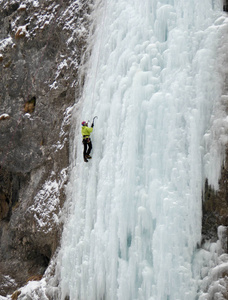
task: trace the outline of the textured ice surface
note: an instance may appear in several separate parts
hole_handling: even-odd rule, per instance
[[[193,262],[197,245],[201,240],[201,197],[205,179],[209,178],[209,183],[217,187],[223,155],[222,146],[226,143],[227,121],[222,112],[221,100],[225,71],[223,66],[226,59],[224,48],[224,35],[228,25],[222,14],[222,1],[196,0],[175,1],[161,0],[106,0],[98,12],[98,26],[83,97],[77,105],[82,107],[75,112],[78,123],[75,129],[75,146],[71,159],[72,166],[71,181],[68,188],[69,198],[69,218],[64,230],[62,245],[58,262],[60,273],[61,299],[68,295],[75,300],[125,299],[156,300],[196,300],[199,275],[193,273]],[[93,147],[92,160],[86,165],[82,158],[82,148],[80,132],[80,120],[91,119],[94,115],[98,116],[92,135]]]

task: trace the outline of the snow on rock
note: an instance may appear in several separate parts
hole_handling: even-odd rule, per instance
[[[13,1],[5,0],[4,9],[9,9],[14,4],[18,3],[17,15],[10,20],[10,25],[11,31],[17,39],[24,37],[31,40],[36,36],[40,36],[41,31],[53,29],[51,31],[54,36],[56,26],[62,27],[62,33],[66,38],[68,46],[66,50],[65,57],[59,58],[56,62],[56,74],[52,83],[48,83],[51,89],[57,89],[59,86],[59,80],[66,69],[73,66],[75,69],[79,67],[78,56],[79,58],[78,52],[79,48],[83,48],[84,41],[88,34],[89,14],[88,9],[89,5],[84,4],[80,1],[71,1],[64,7],[61,2],[55,1],[46,1],[45,4],[39,1],[25,0],[21,3],[19,3],[21,1]],[[8,45],[13,44],[11,36],[9,36],[0,42],[0,51]],[[27,11],[28,15],[25,19],[23,16],[23,11]],[[34,12],[31,14],[32,5]],[[76,82],[76,79],[74,81],[73,86]],[[48,35],[46,39],[50,39]],[[78,17],[83,14],[83,17]],[[74,47],[76,43],[77,47]]]
[[[34,7],[39,7],[39,1],[37,0],[33,0],[35,1],[31,1]]]
[[[47,233],[52,230],[55,226],[59,224],[59,215],[60,195],[60,191],[63,187],[67,180],[67,168],[61,171],[58,175],[56,180],[56,174],[52,171],[52,176],[45,182],[40,190],[37,194],[34,199],[34,203],[29,209],[34,215],[34,217],[37,223],[37,231],[43,231]]]
[[[69,107],[68,107],[64,113],[64,117],[62,122],[59,136],[59,140],[54,146],[53,144],[53,148],[55,152],[61,150],[65,145],[65,144],[68,140],[66,136],[67,136],[67,132],[66,128],[70,123],[71,115],[73,108],[73,106]]]
[[[1,289],[6,288],[6,290],[8,286],[16,286],[16,284],[15,280],[8,275],[3,275],[1,278]]]
[[[29,34],[26,28],[27,26],[27,24],[23,26],[19,26],[17,29],[15,36],[16,38],[25,37],[29,37]]]
[[[19,10],[26,10],[26,4],[22,3],[21,3],[18,9]]]
[[[45,284],[45,280],[43,279],[39,281],[29,281],[26,286],[25,286],[17,291],[19,292],[18,300],[23,299],[44,300],[48,300],[48,299],[43,292],[43,291]],[[4,298],[2,299],[6,299],[8,298]],[[11,297],[10,299],[12,299]],[[1,300],[1,297],[0,299]]]
[[[6,120],[10,118],[11,117],[7,114],[5,113],[0,115],[0,120]]]
[[[9,38],[6,38],[2,40],[0,40],[0,51],[4,51],[7,47],[7,46],[11,46],[13,45],[13,41],[11,37],[7,37]]]

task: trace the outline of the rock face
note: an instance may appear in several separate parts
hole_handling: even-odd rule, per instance
[[[78,73],[78,67],[82,63],[89,27],[90,1],[76,0],[26,0],[22,2],[17,0],[0,1],[0,69],[1,73],[0,90],[0,234],[0,295],[6,295],[25,283],[29,276],[42,275],[57,247],[61,233],[61,224],[59,218],[65,198],[64,187],[67,181],[68,159],[70,124],[71,110],[83,84]]]
[[[228,0],[223,0],[223,9],[224,11],[228,11]]]
[[[202,206],[203,210],[202,229],[202,235],[205,240],[210,240],[214,242],[218,239],[217,230],[220,225],[228,227],[228,149],[226,152],[226,159],[224,165],[222,169],[221,176],[219,184],[219,190],[215,192],[212,187],[208,185],[206,180],[205,186],[205,190],[203,202]]]

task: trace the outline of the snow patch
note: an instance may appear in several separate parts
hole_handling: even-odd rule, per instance
[[[49,86],[51,90],[54,89],[54,90],[58,88],[58,84],[56,80],[50,85]]]
[[[67,136],[66,138],[67,132],[64,127],[70,124],[70,122],[73,106],[69,107],[68,107],[64,113],[64,116],[63,121],[61,125],[60,133],[59,135],[60,139],[56,144],[52,146],[55,152],[62,150],[64,148],[65,144],[68,140]]]
[[[6,113],[0,115],[0,120],[4,119],[2,120],[7,119],[8,119],[11,117]]]
[[[11,288],[15,286],[16,288],[16,284],[15,280],[8,275],[2,275],[1,280],[0,287],[4,289],[5,288],[9,287]],[[10,299],[7,297],[1,297],[0,295],[0,300],[6,299]]]
[[[13,45],[13,41],[11,37],[9,37],[0,41],[0,51],[4,51],[7,46],[9,46]]]
[[[29,209],[34,215],[34,217],[37,223],[37,231],[43,231],[47,233],[52,230],[55,226],[59,224],[59,216],[60,194],[62,189],[67,180],[67,168],[65,168],[57,175],[53,172],[50,179],[46,181],[43,185],[41,189],[37,194],[34,199],[34,203]],[[52,178],[57,177],[57,179]]]
[[[21,3],[18,9],[19,10],[25,10],[27,6],[26,5],[25,3]]]
[[[21,293],[18,298],[18,300],[22,299],[43,300],[47,300],[50,298],[47,298],[44,291],[45,291],[46,287],[46,283],[45,279],[41,279],[40,281],[29,281],[27,285],[20,289]]]
[[[33,6],[35,7],[39,7],[39,1],[37,0],[33,0],[35,1],[32,1]]]
[[[27,30],[27,26],[28,24],[21,26],[18,27],[16,33],[16,37],[24,37],[24,36],[28,38],[29,36],[29,34]]]

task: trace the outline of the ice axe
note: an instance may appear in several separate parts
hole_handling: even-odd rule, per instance
[[[99,117],[96,116],[93,118],[92,125],[91,125],[93,128],[94,124],[94,120]]]

